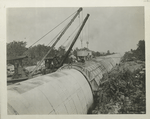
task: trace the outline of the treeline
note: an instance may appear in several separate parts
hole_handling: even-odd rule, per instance
[[[132,49],[124,54],[122,61],[123,59],[123,61],[134,60],[140,60],[145,61],[145,41],[144,40],[140,40],[137,45],[137,49],[134,50]]]
[[[17,58],[18,56],[22,56],[26,55],[29,57],[23,60],[23,65],[25,66],[29,66],[36,65],[38,61],[40,61],[45,55],[51,47],[50,46],[46,46],[43,44],[39,44],[29,48],[26,47],[27,43],[28,42],[18,41],[12,41],[14,42],[7,43],[7,59]],[[65,48],[61,46],[57,49],[53,48],[51,52],[49,53],[47,57],[52,57],[56,56],[58,57],[62,57],[66,52]],[[101,53],[97,51],[92,51],[92,53],[93,57],[102,56],[113,54],[115,53],[110,53],[109,49],[107,52],[108,53]],[[75,56],[77,56],[77,51],[80,49],[76,48],[73,50],[72,50],[70,55],[73,54]],[[87,48],[83,48],[83,49],[88,50]],[[8,63],[12,63],[10,60]]]
[[[113,52],[111,53],[108,49],[107,52],[105,52],[93,51],[92,52],[93,57],[96,57],[109,55],[116,54]],[[85,47],[81,49],[88,50],[89,50],[89,49]],[[79,48],[75,49],[78,50],[78,49]]]
[[[16,58],[19,56],[23,56],[27,55],[29,57],[23,60],[23,65],[28,66],[36,65],[38,61],[40,61],[48,51],[51,47],[49,46],[41,45],[41,44],[34,46],[30,48],[28,48],[26,47],[27,43],[22,41],[12,41],[14,42],[7,43],[7,59],[11,59]],[[58,50],[54,48],[52,50],[48,55],[47,57],[61,56],[64,55],[65,51],[66,53],[65,48],[64,50],[61,46]],[[7,62],[10,63],[11,63],[11,61]]]
[[[105,53],[104,51],[103,53],[96,51],[97,52],[93,51],[92,50],[92,55],[96,57],[99,56],[105,56],[115,54],[113,51],[112,54],[109,50]]]

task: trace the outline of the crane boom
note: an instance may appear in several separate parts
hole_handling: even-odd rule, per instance
[[[38,68],[44,60],[54,47],[56,44],[60,39],[69,27],[78,15],[82,10],[82,8],[79,8],[77,12],[71,20],[67,25],[63,31],[59,36],[57,39],[51,47],[47,53],[37,65],[33,70],[32,72],[29,76],[29,77],[33,77],[32,76],[34,73]]]
[[[65,56],[60,65],[61,66],[62,66],[69,54],[71,50],[79,36],[87,20],[90,15],[88,13],[87,15],[79,29],[73,41],[65,55]]]

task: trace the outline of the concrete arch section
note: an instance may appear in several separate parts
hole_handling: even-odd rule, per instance
[[[38,77],[22,82],[8,86],[8,115],[30,115],[34,114],[34,115],[38,114],[42,115],[55,114],[86,114],[92,105],[93,103],[93,97],[91,89],[89,84],[86,79],[81,72],[78,71],[74,69],[64,69],[51,74],[50,74]]]
[[[57,70],[60,71],[66,69],[75,69],[79,71],[86,77],[87,81],[90,85],[91,89],[94,95],[95,90],[96,91],[98,91],[99,86],[101,82],[101,80],[104,74],[109,73],[116,65],[120,63],[120,58],[121,58],[120,54],[112,54],[114,55],[102,56],[98,57],[93,59],[89,61],[87,61],[83,63],[79,62],[71,64],[71,66],[66,64],[67,65],[63,65],[60,69]]]

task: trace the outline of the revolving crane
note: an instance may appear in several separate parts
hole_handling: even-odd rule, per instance
[[[13,61],[13,63],[15,66],[15,72],[13,76],[14,81],[16,79],[18,80],[23,79],[23,80],[25,79],[32,78],[32,77],[34,74],[36,70],[37,70],[44,60],[46,60],[47,57],[49,53],[50,53],[57,43],[65,33],[70,26],[82,10],[82,8],[79,8],[76,13],[71,20],[66,26],[63,30],[59,35],[56,40],[51,47],[44,57],[42,59],[33,70],[29,75],[24,69],[22,64],[22,60],[28,57],[26,56],[21,56],[11,59],[6,60],[9,61]],[[60,66],[60,63],[55,56],[54,58],[53,56],[52,61],[55,62],[54,67],[55,65],[55,69],[56,69],[62,65],[63,64],[62,61]],[[67,53],[68,55],[71,50],[70,48],[68,52]],[[64,56],[67,57],[67,55]],[[50,61],[49,63],[51,63]]]

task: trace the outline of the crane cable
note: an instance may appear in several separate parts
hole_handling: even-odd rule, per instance
[[[88,43],[89,41],[89,34],[90,24],[90,20],[89,18],[88,25]]]
[[[52,39],[46,46],[49,46],[58,36],[63,30],[64,28]],[[24,53],[26,55],[29,53]],[[29,49],[28,48],[28,50],[29,50]],[[26,51],[27,51],[27,50],[26,49]]]
[[[64,41],[62,45],[64,45],[75,32],[79,27],[81,25],[79,24],[74,30],[71,34],[65,41],[65,43]]]
[[[65,19],[52,29],[49,31],[35,42],[31,45],[29,47],[25,52],[24,55],[25,55],[29,54],[27,52],[32,46],[33,48],[33,44],[34,45],[42,39],[47,35],[54,30],[63,23],[77,12],[77,11],[73,13]],[[49,44],[58,36],[61,32],[60,33],[56,35],[56,37],[52,39],[52,40]]]
[[[75,33],[69,42],[68,42],[65,48],[68,50],[67,48],[70,46],[73,40],[77,33],[76,34]],[[79,27],[79,26],[78,25],[78,27]]]
[[[89,18],[88,25],[88,49],[89,47],[89,36],[90,24],[90,20]]]
[[[79,26],[81,26],[81,21],[80,21],[80,17],[79,17],[79,25],[68,38],[65,42],[70,38],[71,35],[73,35],[70,41],[69,42],[66,47],[67,48],[71,43],[72,40],[73,40],[73,38],[76,36],[77,33],[76,34],[74,34],[76,30],[79,28]],[[82,19],[83,19],[83,14],[82,14]],[[74,35],[73,34],[74,34]]]
[[[65,28],[63,28],[51,41],[46,45],[49,46],[59,35]]]
[[[81,31],[80,39],[81,43],[81,49],[83,46],[82,47],[83,44],[83,31]],[[79,21],[79,25],[82,19],[83,22],[83,11],[82,13]]]
[[[57,37],[66,27],[66,25],[53,39],[49,42],[47,46],[49,46]],[[76,28],[67,39],[66,41],[65,39],[65,43],[64,41],[62,45],[64,45],[74,33],[79,27],[81,25],[79,24],[80,25],[76,27]]]
[[[85,28],[85,32],[86,40],[87,47],[88,49],[89,39],[89,22],[88,20],[88,24]]]
[[[30,45],[29,49],[30,48],[42,39],[47,35],[54,30],[68,19],[77,12],[77,11],[73,13],[61,22],[59,24],[49,31],[35,42],[31,45]]]

